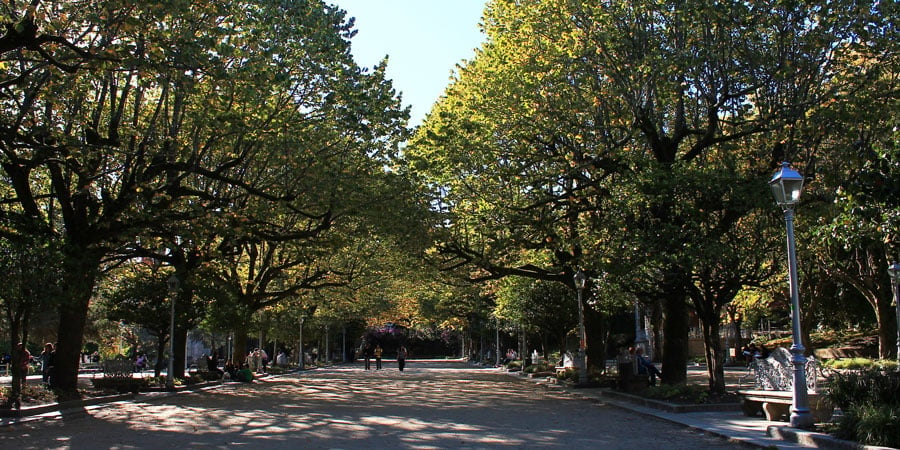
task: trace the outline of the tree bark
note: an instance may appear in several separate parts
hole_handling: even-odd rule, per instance
[[[56,349],[55,364],[56,387],[59,391],[59,400],[79,399],[78,388],[78,373],[85,326],[87,321],[88,309],[99,267],[99,255],[84,249],[70,247],[64,254],[63,286],[69,297],[61,302],[59,306],[58,344]]]
[[[670,385],[681,384],[687,382],[688,336],[689,332],[688,313],[688,307],[684,293],[680,289],[676,292],[667,292],[662,303],[665,320],[663,326],[664,333],[662,367],[662,383]]]
[[[712,393],[725,393],[724,362],[724,355],[720,339],[720,327],[718,319],[721,311],[716,309],[709,316],[704,318],[701,322],[701,326],[705,345],[705,357],[707,365],[709,388]]]

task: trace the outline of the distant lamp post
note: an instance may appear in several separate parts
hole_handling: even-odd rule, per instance
[[[782,207],[785,215],[789,272],[789,282],[791,301],[793,343],[790,349],[794,366],[793,381],[793,401],[790,418],[790,426],[797,428],[811,428],[814,424],[814,420],[810,412],[806,380],[805,367],[807,360],[804,354],[805,350],[802,343],[797,268],[794,234],[793,219],[794,213],[793,209],[799,201],[804,179],[799,173],[790,168],[790,162],[783,162],[781,169],[773,177],[769,183],[777,204]]]
[[[577,291],[578,309],[579,331],[578,365],[579,375],[579,384],[584,385],[588,382],[587,369],[586,344],[586,337],[584,324],[583,291],[586,285],[587,277],[582,270],[578,270],[574,276],[574,281]]]
[[[895,262],[888,267],[888,272],[891,280],[893,295],[893,299],[892,306],[896,307],[897,323],[897,358],[900,362],[900,263]]]
[[[166,385],[168,389],[174,389],[174,357],[175,345],[174,341],[175,337],[175,304],[180,285],[179,280],[174,274],[167,279],[167,286],[171,301],[170,320],[170,343],[168,365]]]

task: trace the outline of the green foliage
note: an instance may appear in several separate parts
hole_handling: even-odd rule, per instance
[[[686,384],[666,385],[664,384],[659,386],[651,386],[641,392],[641,395],[650,398],[672,401],[678,401],[694,403],[709,403],[710,397],[709,388],[697,385]]]
[[[39,404],[55,402],[55,393],[42,384],[28,384],[22,388],[20,395],[20,399],[22,403],[37,403]],[[7,401],[10,394],[11,388],[7,386],[0,386],[0,404],[5,404]]]
[[[542,372],[553,371],[555,366],[547,363],[543,362],[539,364],[533,364],[525,367],[523,371],[525,373],[538,373]]]
[[[854,370],[867,369],[890,370],[896,370],[898,366],[897,360],[874,360],[867,358],[855,357],[857,358],[841,358],[821,361],[822,367],[837,370]]]
[[[91,381],[94,387],[101,390],[120,393],[130,392],[135,393],[146,390],[150,387],[151,381],[149,378],[135,378],[131,377],[127,378],[117,377],[101,377],[97,378],[92,378]]]
[[[840,420],[836,433],[841,437],[854,440],[864,444],[896,447],[900,446],[900,422],[897,417],[900,412],[900,370],[865,369],[856,371],[835,372],[828,376],[824,393],[827,399],[845,413]]]
[[[895,448],[900,446],[900,405],[864,404],[859,406],[849,409],[841,419],[840,429],[842,435],[847,435],[857,441],[867,445],[888,447]]]

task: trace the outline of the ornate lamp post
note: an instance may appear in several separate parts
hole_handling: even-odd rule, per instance
[[[174,341],[175,325],[175,304],[180,285],[180,281],[174,274],[167,279],[168,291],[171,299],[170,322],[170,343],[168,365],[166,385],[167,389],[174,389],[174,355],[175,345]]]
[[[583,291],[586,285],[587,277],[582,270],[578,270],[574,276],[574,281],[577,291],[578,309],[579,331],[578,365],[579,375],[579,384],[582,385],[586,384],[588,380],[587,371],[586,342],[586,337],[584,323],[583,300]]]
[[[891,280],[893,295],[893,299],[892,306],[896,307],[897,323],[897,357],[900,362],[900,263],[895,262],[889,266],[888,271]]]
[[[793,381],[793,403],[791,408],[790,425],[797,428],[811,428],[814,424],[814,420],[810,412],[806,380],[805,367],[807,360],[805,356],[801,333],[798,282],[793,222],[793,209],[799,201],[804,179],[799,173],[790,168],[790,163],[784,161],[781,168],[773,177],[769,183],[777,204],[782,207],[785,215],[789,272],[789,282],[791,301],[793,343],[790,349],[794,366]]]

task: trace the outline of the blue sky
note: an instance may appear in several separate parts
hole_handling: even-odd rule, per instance
[[[419,125],[446,87],[457,63],[474,56],[474,49],[480,46],[484,38],[478,27],[486,0],[330,0],[348,13],[348,17],[356,17],[355,26],[359,33],[352,40],[352,53],[359,66],[371,68],[385,56],[389,56],[387,75],[393,81],[395,89],[402,94],[404,105],[412,105],[410,125]]]

